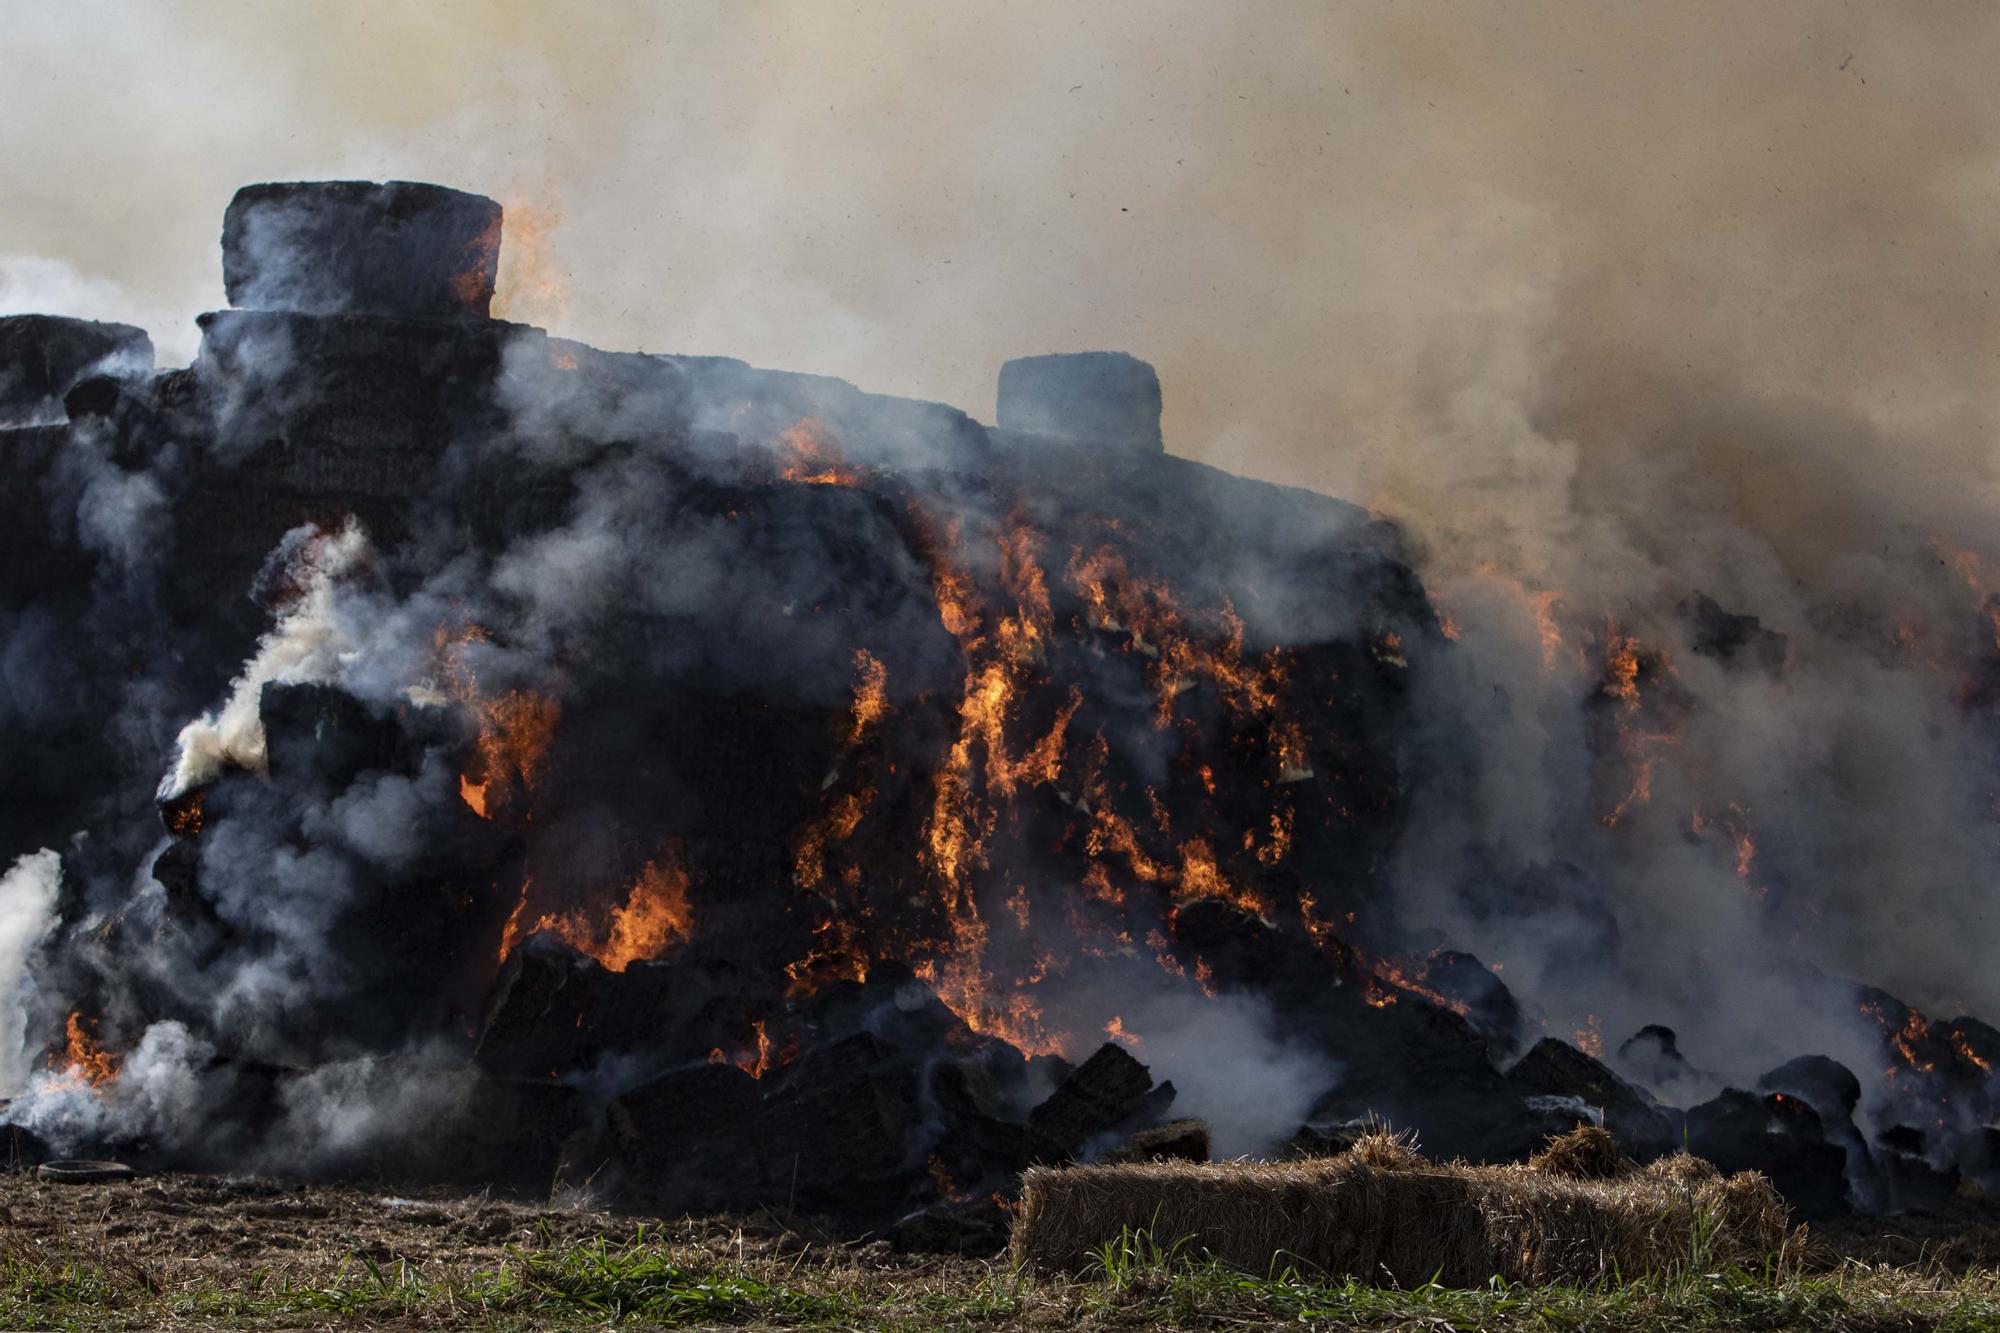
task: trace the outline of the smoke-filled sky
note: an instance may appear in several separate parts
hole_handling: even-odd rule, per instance
[[[1174,451],[1535,546],[1573,495],[1700,477],[1806,576],[1841,548],[1870,546],[1883,493],[1907,521],[1967,529],[1989,505],[2000,309],[1991,294],[2000,212],[1993,157],[2000,105],[1990,66],[2000,15],[1985,5],[1283,4],[234,4],[11,6],[0,51],[0,132],[9,204],[0,217],[0,304],[143,320],[171,361],[192,353],[194,313],[220,304],[218,222],[231,191],[248,180],[329,176],[425,178],[495,195],[515,209],[507,312],[611,348],[726,353],[990,412],[995,371],[1008,355],[1090,347],[1125,347],[1160,365]],[[540,229],[538,272],[518,263],[527,222]]]

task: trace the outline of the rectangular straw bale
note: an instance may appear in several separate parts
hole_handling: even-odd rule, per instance
[[[1785,1206],[1763,1178],[1751,1172],[1725,1180],[1711,1165],[1681,1154],[1610,1178],[1573,1178],[1526,1166],[1433,1165],[1398,1145],[1366,1142],[1337,1157],[1297,1161],[1200,1164],[1169,1162],[1032,1169],[1026,1176],[1010,1247],[1014,1262],[1043,1272],[1082,1273],[1092,1267],[1097,1250],[1129,1228],[1192,1256],[1205,1256],[1260,1275],[1291,1265],[1304,1273],[1396,1284],[1482,1285],[1496,1275],[1511,1282],[1574,1283],[1663,1272],[1687,1263],[1702,1216],[1706,1264],[1755,1268],[1780,1250],[1788,1236]]]

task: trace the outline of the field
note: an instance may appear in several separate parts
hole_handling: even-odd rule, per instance
[[[1815,1236],[1797,1259],[1757,1272],[1686,1271],[1655,1282],[1598,1288],[1381,1289],[1278,1272],[1253,1277],[1202,1264],[1147,1236],[1131,1237],[1081,1280],[1027,1280],[1000,1263],[894,1255],[885,1245],[843,1246],[805,1222],[768,1218],[650,1222],[580,1209],[537,1209],[478,1196],[400,1197],[366,1189],[173,1176],[109,1185],[57,1185],[0,1176],[0,1328],[259,1328],[511,1329],[553,1326],[1053,1329],[1234,1328],[1268,1323],[1317,1328],[1462,1330],[1737,1329],[2000,1329],[2000,1230],[1965,1218],[1859,1223]]]

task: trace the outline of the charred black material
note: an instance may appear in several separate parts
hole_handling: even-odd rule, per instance
[[[238,191],[225,213],[223,231],[224,280],[229,303],[236,308],[330,314],[369,313],[431,318],[486,318],[494,291],[502,220],[501,207],[490,199],[433,185],[404,182],[297,182],[250,185]]]
[[[64,396],[81,380],[93,374],[113,373],[136,377],[150,373],[155,359],[152,343],[145,331],[128,325],[42,315],[0,315],[0,428],[62,420]]]
[[[996,421],[1001,430],[1093,441],[1140,452],[1157,453],[1164,449],[1160,425],[1162,402],[1158,376],[1151,365],[1122,352],[1085,352],[1016,358],[1003,364],[999,379]]]
[[[1138,1131],[1129,1140],[1106,1153],[1100,1160],[1110,1162],[1172,1161],[1205,1162],[1210,1159],[1211,1137],[1209,1126],[1199,1119],[1182,1119]]]
[[[1509,1079],[1539,1111],[1557,1121],[1567,1121],[1560,1129],[1572,1128],[1581,1118],[1602,1123],[1628,1155],[1642,1161],[1654,1158],[1676,1146],[1673,1127],[1646,1093],[1623,1080],[1598,1060],[1568,1044],[1546,1037],[1529,1050],[1509,1073]]]
[[[1801,1218],[1825,1218],[1848,1210],[1850,1202],[1844,1149],[1828,1141],[1819,1114],[1803,1100],[1777,1093],[1762,1096],[1733,1087],[1686,1113],[1687,1148],[1727,1172],[1755,1169],[1766,1173]]]
[[[1107,1042],[1065,1079],[1048,1100],[1030,1112],[1027,1123],[1032,1152],[1040,1158],[1058,1162],[1076,1157],[1093,1139],[1109,1133],[1146,1113],[1154,1086],[1149,1070],[1119,1045]],[[1163,1101],[1171,1101],[1171,1091]]]
[[[1677,609],[1686,623],[1693,651],[1735,665],[1752,667],[1774,675],[1783,670],[1790,648],[1785,634],[1765,628],[1757,616],[1731,613],[1706,594],[1696,593]]]

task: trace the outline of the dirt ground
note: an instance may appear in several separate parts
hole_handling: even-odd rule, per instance
[[[643,1227],[649,1237],[741,1259],[769,1258],[837,1247],[837,1239],[806,1220],[783,1226],[768,1218],[690,1219],[671,1221],[576,1208],[537,1207],[483,1195],[289,1183],[265,1178],[171,1175],[95,1184],[49,1184],[30,1174],[0,1176],[0,1227],[11,1242],[142,1264],[170,1285],[180,1285],[210,1270],[268,1269],[276,1275],[322,1276],[346,1261],[371,1260],[379,1265],[405,1260],[436,1272],[493,1268],[512,1251],[540,1250],[602,1237],[615,1245],[631,1240]],[[931,1266],[941,1261],[897,1258],[880,1243],[863,1249],[873,1263]]]
[[[849,1248],[811,1220],[762,1217],[664,1220],[578,1208],[538,1207],[477,1194],[289,1183],[265,1178],[171,1175],[95,1184],[55,1184],[23,1174],[0,1176],[0,1224],[12,1242],[143,1264],[171,1284],[217,1267],[323,1274],[345,1261],[412,1262],[437,1270],[492,1268],[513,1251],[546,1249],[603,1236],[613,1245],[628,1241],[643,1227],[649,1236],[733,1258],[762,1259],[836,1250],[877,1265],[930,1269],[971,1261],[893,1255],[883,1243]],[[1900,1265],[1936,1262],[1952,1268],[2000,1266],[2000,1208],[1967,1206],[1947,1214],[1847,1219],[1814,1227],[1815,1252],[1828,1263],[1847,1258]]]

